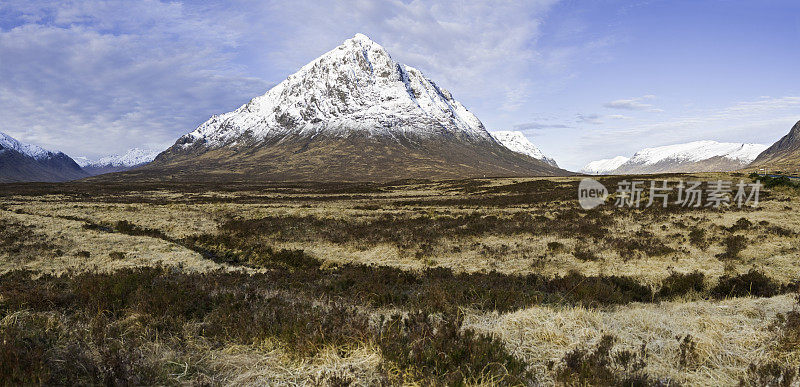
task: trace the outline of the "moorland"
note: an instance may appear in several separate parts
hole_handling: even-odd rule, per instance
[[[105,183],[93,182],[5,184],[0,193],[0,378],[6,384],[279,384],[354,385],[397,384],[728,385],[792,385],[800,381],[800,234],[800,189],[790,182],[766,183],[757,207],[690,208],[680,207],[619,208],[608,204],[584,211],[577,202],[578,177],[408,181],[381,183]],[[668,180],[751,180],[743,174],[658,175]],[[598,178],[606,187],[615,187],[623,177]]]

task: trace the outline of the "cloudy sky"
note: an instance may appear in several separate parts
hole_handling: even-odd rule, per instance
[[[519,130],[562,166],[574,170],[595,159],[631,154],[641,148],[705,139],[770,144],[783,136],[800,117],[800,3],[795,0],[658,0],[636,1],[594,0],[485,2],[481,1],[242,1],[164,2],[156,0],[58,1],[2,0],[0,12],[0,130],[21,140],[77,156],[95,157],[135,147],[166,147],[215,113],[230,111],[265,91],[308,62],[360,31],[383,45],[400,62],[419,68],[473,111],[490,130]]]

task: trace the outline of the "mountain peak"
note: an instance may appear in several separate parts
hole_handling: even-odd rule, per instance
[[[212,117],[179,141],[183,148],[198,146],[212,147],[248,145],[257,142],[280,140],[289,136],[310,137],[320,135],[345,137],[357,132],[393,138],[428,137],[445,133],[478,141],[492,141],[482,123],[446,90],[440,88],[415,68],[396,63],[384,48],[361,33],[306,65],[263,95],[255,98],[235,111]]]
[[[365,52],[367,55],[370,51],[374,51],[377,53],[388,56],[388,54],[383,46],[374,41],[364,34],[358,33],[353,37],[346,40],[336,48],[321,56],[319,59],[337,51],[352,49]]]
[[[181,137],[175,144],[138,172],[145,174],[151,171],[174,171],[182,177],[189,171],[212,171],[221,166],[232,174],[247,170],[248,176],[258,175],[265,179],[296,180],[316,179],[350,181],[414,178],[448,178],[489,176],[523,176],[567,173],[556,167],[512,151],[493,139],[480,120],[445,90],[423,75],[421,71],[394,61],[386,50],[363,34],[356,35],[307,64],[268,91],[232,112],[214,116],[191,132]]]
[[[128,150],[123,154],[108,155],[93,161],[83,157],[76,159],[80,166],[89,174],[94,175],[125,171],[151,163],[161,151],[153,149],[132,148]]]
[[[82,167],[86,166],[95,167],[133,167],[152,162],[161,151],[162,150],[135,148],[131,148],[123,154],[115,154],[104,156],[94,161],[82,160],[83,164]]]
[[[374,42],[374,41],[364,34],[360,33],[356,33],[353,38],[349,39],[350,40],[356,42],[364,43],[369,44],[378,44]]]
[[[63,181],[81,178],[88,176],[73,159],[61,152],[49,151],[35,145],[25,144],[4,133],[0,132],[0,182],[52,181]]]
[[[56,152],[52,152],[35,145],[22,143],[14,138],[0,131],[0,149],[6,148],[14,150],[23,154],[34,158],[38,160],[53,156]]]
[[[541,150],[528,140],[526,136],[521,131],[495,131],[490,133],[494,139],[507,148],[515,152],[529,156],[542,161],[554,167],[558,167],[557,163],[553,159],[546,156]]]
[[[687,143],[648,148],[643,149],[638,152],[631,158],[631,162],[652,165],[663,161],[672,160],[683,162],[695,162],[708,159],[714,157],[721,157],[747,164],[753,161],[767,146],[759,144],[737,143],[727,143],[708,140],[702,140]]]

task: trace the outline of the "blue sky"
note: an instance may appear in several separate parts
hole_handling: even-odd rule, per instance
[[[21,140],[78,156],[96,157],[134,147],[165,147],[212,115],[229,111],[261,94],[306,63],[361,31],[384,46],[397,61],[419,68],[473,111],[490,130],[519,130],[564,167],[575,170],[592,160],[630,154],[641,148],[706,139],[770,144],[785,134],[800,116],[800,1],[780,1],[614,1],[610,0],[502,2],[462,1],[290,1],[164,2],[149,0],[51,2],[32,0],[5,0],[0,5],[0,130]]]

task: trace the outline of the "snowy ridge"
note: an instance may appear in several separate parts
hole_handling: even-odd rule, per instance
[[[493,132],[490,132],[491,136],[501,144],[512,151],[526,155],[542,161],[554,167],[558,167],[557,163],[553,159],[548,157],[537,147],[526,138],[522,132],[518,131],[497,131]]]
[[[630,160],[628,157],[622,156],[618,156],[610,159],[604,159],[590,162],[580,170],[580,173],[594,175],[599,175],[606,174],[615,170],[625,163]]]
[[[136,148],[132,148],[122,155],[110,155],[102,157],[95,161],[91,161],[84,157],[80,157],[75,159],[81,167],[132,167],[146,164],[153,161],[158,154],[161,153],[161,150],[144,149]]]
[[[446,90],[440,88],[415,68],[396,63],[383,47],[361,34],[357,35],[306,65],[263,95],[254,99],[232,112],[214,116],[177,142],[184,148],[201,144],[207,147],[235,146],[250,140],[260,141],[272,138],[281,138],[291,134],[313,137],[321,133],[337,136],[344,136],[355,131],[364,131],[373,136],[405,136],[410,134],[420,137],[449,133],[479,141],[493,141],[481,122]]]
[[[632,156],[629,162],[637,164],[652,165],[663,161],[694,162],[709,159],[715,157],[721,157],[747,164],[751,162],[762,152],[769,146],[758,144],[724,143],[706,140],[707,141],[697,141],[688,143],[643,149]]]
[[[716,172],[737,170],[749,164],[766,149],[767,145],[743,143],[727,143],[706,140],[687,143],[642,149],[634,154],[630,159],[620,156],[614,158],[590,162],[580,172],[587,174],[635,174],[681,172]]]
[[[55,156],[56,153],[44,149],[35,145],[27,144],[22,143],[4,133],[0,132],[0,147],[5,148],[12,149],[23,154],[35,158],[33,159],[42,160]]]

